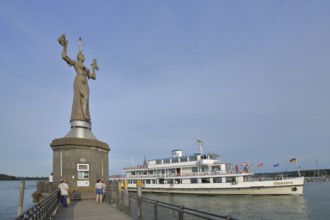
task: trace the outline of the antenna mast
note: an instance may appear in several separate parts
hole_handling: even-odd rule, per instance
[[[204,147],[203,141],[199,138],[197,138],[197,140],[196,144],[199,145],[200,150],[200,154],[203,154],[203,145]]]

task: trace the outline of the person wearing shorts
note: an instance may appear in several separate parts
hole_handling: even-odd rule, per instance
[[[96,195],[96,203],[102,203],[103,199],[103,195],[104,185],[101,181],[102,180],[98,179],[96,185],[95,183]]]

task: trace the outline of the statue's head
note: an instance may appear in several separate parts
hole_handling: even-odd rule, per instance
[[[79,53],[77,55],[77,60],[83,62],[85,61],[85,58],[82,52],[80,50]]]

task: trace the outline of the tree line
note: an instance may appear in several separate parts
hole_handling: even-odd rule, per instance
[[[0,180],[46,180],[49,178],[47,177],[18,177],[4,174],[0,174]]]

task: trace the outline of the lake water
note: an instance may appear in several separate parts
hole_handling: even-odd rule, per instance
[[[0,181],[0,220],[14,219],[17,215],[17,211],[18,203],[20,188],[20,181]],[[25,181],[25,191],[24,196],[23,211],[24,211],[33,206],[33,202],[32,195],[36,190],[36,181]]]
[[[219,214],[224,215],[231,214],[233,218],[252,220],[260,219],[261,220],[273,219],[292,220],[297,219],[301,220],[314,219],[330,219],[330,182],[306,182],[303,196],[226,196],[188,195],[166,194],[144,193],[143,196],[152,199],[179,205],[183,205],[187,207]],[[16,217],[19,192],[20,181],[0,181],[0,219],[13,219]],[[25,181],[24,211],[33,206],[32,197],[32,193],[36,191],[36,181]]]
[[[187,207],[205,211],[221,215],[226,215],[231,214],[233,218],[245,220],[268,220],[280,219],[283,220],[293,220],[326,219],[330,219],[330,182],[315,182],[311,183],[307,182],[304,188],[304,196],[240,196],[216,195],[212,196],[204,195],[190,195],[162,194],[146,193],[142,196],[148,198],[178,205],[183,205]]]

